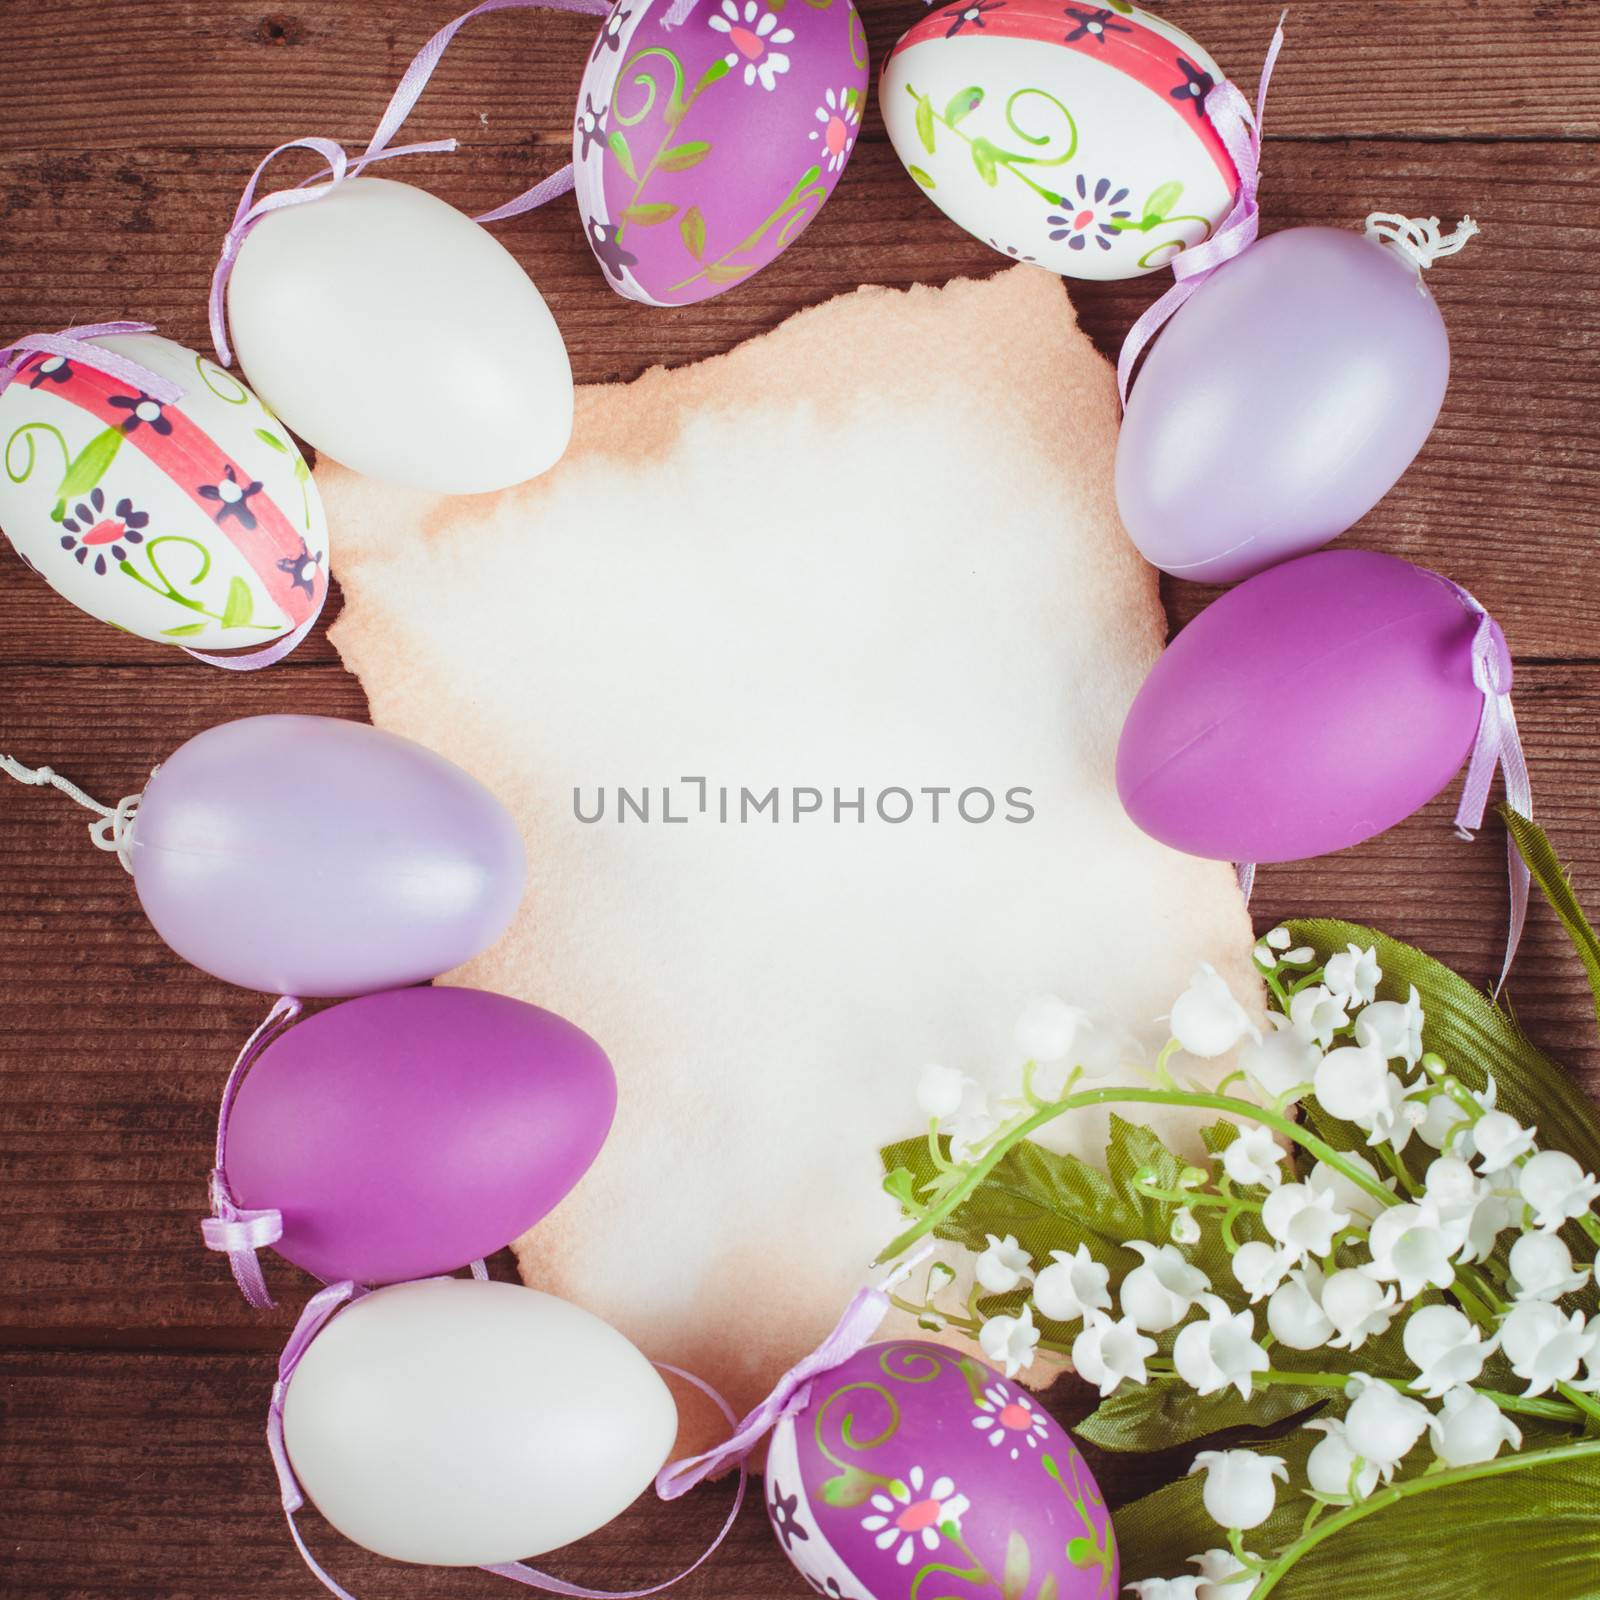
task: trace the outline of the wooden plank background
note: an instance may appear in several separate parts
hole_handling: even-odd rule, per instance
[[[287,1544],[260,1430],[273,1359],[291,1313],[252,1314],[195,1240],[216,1097],[227,1064],[262,1003],[183,966],[158,941],[113,862],[86,846],[76,813],[59,797],[16,788],[0,799],[0,1586],[8,1600],[306,1600],[320,1592]],[[1469,586],[1503,619],[1517,659],[1517,696],[1540,813],[1592,903],[1599,903],[1600,579],[1594,572],[1600,468],[1595,195],[1600,134],[1600,6],[1583,0],[1308,0],[1295,8],[1269,111],[1264,196],[1267,226],[1354,222],[1372,208],[1479,218],[1485,234],[1432,276],[1454,343],[1453,383],[1438,429],[1399,487],[1349,538],[1438,567]],[[312,0],[284,12],[218,0],[4,0],[0,15],[7,92],[0,102],[0,339],[75,322],[136,315],[193,347],[205,347],[204,297],[213,254],[247,170],[273,143],[312,132],[361,146],[409,56],[455,9],[432,0]],[[236,679],[86,621],[6,557],[0,564],[0,750],[57,767],[108,799],[137,790],[151,765],[196,731],[239,715],[292,710],[361,717],[365,702],[319,631],[285,667]],[[752,283],[702,306],[667,313],[626,303],[604,287],[566,201],[498,230],[551,301],[582,383],[715,353],[857,283],[935,282],[994,270],[998,260],[927,205],[899,168],[874,110],[841,189],[797,245]],[[406,175],[470,210],[496,203],[562,162],[591,19],[517,12],[483,19],[460,39],[407,131],[414,138],[462,137],[460,154],[408,161]],[[1262,873],[1258,919],[1320,912],[1374,922],[1481,979],[1494,970],[1506,905],[1499,829],[1457,842],[1444,800],[1379,840],[1331,859]],[[728,1487],[714,1487],[665,1514],[650,1504],[553,1564],[573,1579],[622,1587],[650,1582],[690,1556],[726,1511]],[[1529,1031],[1600,1092],[1600,1057],[1585,987],[1551,918],[1537,907],[1510,996]],[[1174,0],[1160,8],[1250,85],[1277,14],[1277,0]],[[722,1556],[679,1592],[725,1600],[804,1595],[753,1507]],[[364,1597],[464,1597],[496,1592],[483,1575],[403,1571],[341,1545],[312,1517],[313,1542]],[[1158,284],[1075,286],[1081,318],[1108,355]],[[1143,1492],[1188,1464],[1185,1453],[1097,1463],[1114,1504]],[[915,0],[866,0],[874,61],[923,10]],[[1181,624],[1209,594],[1172,584],[1168,610]],[[1066,1383],[1052,1397],[1069,1422],[1087,1402]],[[305,1280],[268,1268],[291,1306]]]

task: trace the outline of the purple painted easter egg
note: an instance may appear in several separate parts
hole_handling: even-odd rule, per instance
[[[1224,594],[1181,631],[1147,677],[1126,719],[1117,756],[1117,787],[1127,813],[1145,832],[1182,851],[1215,859],[1267,862],[1301,859],[1348,847],[1383,831],[1425,805],[1448,785],[1469,755],[1485,701],[1473,675],[1472,646],[1478,621],[1459,588],[1436,574],[1381,553],[1343,550],[1315,553],[1265,571]],[[1510,687],[1510,663],[1498,631],[1500,682]]]
[[[903,1600],[924,1593],[966,1600],[1005,1593],[1054,1594],[1061,1600],[1108,1600],[1117,1593],[1118,1555],[1110,1513],[1071,1436],[1026,1391],[970,1356],[930,1342],[891,1342],[870,1345],[815,1382],[808,1405],[773,1430],[765,1474],[768,1515],[789,1559],[818,1592],[838,1600]]]
[[[234,1198],[246,1209],[277,1209],[284,1220],[277,1252],[325,1281],[398,1282],[451,1271],[506,1246],[547,1214],[582,1177],[606,1139],[617,1103],[614,1074],[601,1048],[576,1026],[545,1010],[501,995],[461,988],[413,988],[354,999],[297,1023],[267,1048],[253,1064],[238,1093],[227,1131],[224,1167]]]
[[[808,224],[835,186],[860,134],[869,60],[862,23],[851,0],[813,0],[785,5],[767,0],[698,0],[680,21],[669,21],[680,0],[617,0],[600,30],[580,87],[573,146],[576,191],[587,238],[612,287],[628,298],[654,305],[685,305],[717,295],[769,264]]]

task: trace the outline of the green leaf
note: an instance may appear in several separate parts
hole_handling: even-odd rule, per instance
[[[206,624],[200,622],[183,624],[162,630],[163,636],[172,638],[189,637],[205,631]]]
[[[256,438],[274,450],[281,453],[288,453],[288,445],[267,429],[257,428],[254,431]]]
[[[101,480],[119,451],[124,436],[119,427],[109,427],[93,437],[67,468],[57,492],[64,509],[66,503],[94,488]]]
[[[637,182],[637,173],[632,153],[622,129],[614,129],[608,135],[607,144],[624,172],[629,179]]]
[[[692,204],[684,212],[679,223],[679,231],[685,245],[691,255],[697,260],[702,258],[706,240],[706,229],[703,215],[698,206]]]
[[[250,585],[242,577],[235,575],[230,582],[221,620],[222,627],[231,629],[246,626],[250,623],[253,613],[253,599]]]
[[[713,264],[705,269],[705,275],[708,280],[716,282],[733,282],[749,274],[753,269],[753,265],[719,262]]]
[[[899,1166],[886,1174],[882,1185],[885,1192],[900,1203],[903,1208],[910,1209],[915,1203],[915,1178],[910,1169],[904,1166]]]
[[[1152,1452],[1190,1442],[1227,1428],[1252,1425],[1267,1428],[1333,1399],[1343,1402],[1339,1391],[1310,1386],[1272,1385],[1257,1388],[1247,1402],[1232,1388],[1202,1398],[1178,1377],[1156,1377],[1144,1385],[1125,1383],[1087,1418],[1073,1427],[1076,1436],[1109,1451]],[[1280,1365],[1293,1359],[1292,1351],[1279,1354]],[[1321,1366],[1324,1351],[1309,1359]]]
[[[1012,1530],[1008,1541],[1001,1585],[1003,1600],[1023,1600],[1028,1584],[1031,1571],[1030,1553],[1026,1540],[1018,1531]]]
[[[997,157],[1002,153],[991,142],[981,137],[973,140],[971,147],[972,159],[979,174],[985,183],[992,187],[996,185],[998,168]]]
[[[703,73],[693,92],[695,96],[727,75],[731,69],[726,59],[719,56]]]
[[[925,151],[930,154],[934,153],[935,147],[934,116],[932,104],[928,96],[922,95],[917,98],[915,117],[915,127],[920,141]]]
[[[1499,810],[1508,830],[1532,876],[1563,925],[1586,971],[1600,1022],[1600,940],[1585,916],[1571,885],[1567,871],[1562,867],[1546,834],[1531,820],[1503,804]]]
[[[945,110],[945,119],[952,127],[956,126],[982,103],[984,98],[984,90],[978,86],[970,86],[959,91],[950,99]]]
[[[925,189],[931,191],[936,187],[934,179],[923,169],[916,165],[912,164],[907,167],[909,173],[917,183]]]
[[[1181,197],[1183,190],[1182,182],[1172,181],[1157,187],[1146,200],[1143,207],[1142,226],[1149,227],[1156,225],[1168,215]]]
[[[680,171],[689,169],[699,164],[711,150],[709,141],[692,141],[675,146],[662,153],[657,159],[657,169],[664,171]]]
[[[847,1466],[839,1474],[824,1481],[821,1487],[821,1497],[828,1506],[846,1509],[856,1507],[866,1502],[879,1483],[878,1479],[853,1466]]]
[[[640,226],[653,226],[669,220],[678,213],[678,208],[675,204],[659,203],[637,203],[627,207],[622,214],[625,220]]]

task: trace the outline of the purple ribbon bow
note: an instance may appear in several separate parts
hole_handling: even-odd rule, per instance
[[[1120,396],[1125,407],[1133,370],[1142,352],[1160,329],[1217,269],[1255,243],[1259,230],[1258,190],[1265,101],[1273,69],[1284,42],[1283,20],[1281,16],[1262,67],[1254,113],[1240,90],[1227,78],[1211,88],[1203,108],[1232,160],[1240,181],[1233,205],[1216,232],[1205,241],[1181,251],[1171,263],[1175,282],[1134,324],[1121,347],[1117,370]]]
[[[209,323],[220,364],[230,366],[233,359],[226,332],[226,288],[243,242],[262,219],[275,211],[321,199],[372,163],[410,154],[452,152],[458,147],[454,138],[390,147],[390,142],[414,107],[451,41],[465,24],[479,15],[507,9],[550,8],[600,16],[611,10],[609,0],[484,0],[446,25],[425,44],[407,68],[365,150],[352,160],[340,144],[330,139],[308,135],[276,146],[256,167],[240,199],[220,250],[209,293]],[[326,167],[294,187],[257,198],[257,191],[267,167],[284,152],[304,148],[322,157]],[[571,163],[504,204],[473,218],[480,223],[498,220],[536,208],[574,187]]]
[[[54,333],[38,333],[25,336],[0,349],[0,395],[19,376],[30,355],[41,353],[64,358],[110,375],[161,404],[172,404],[182,399],[185,391],[177,384],[125,356],[88,341],[101,336],[155,332],[154,324],[129,321],[115,321],[70,327]]]

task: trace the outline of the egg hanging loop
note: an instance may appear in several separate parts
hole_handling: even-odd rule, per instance
[[[1441,235],[1439,218],[1413,219],[1397,213],[1373,212],[1365,220],[1365,236],[1394,250],[1420,272],[1430,267],[1440,258],[1459,252],[1469,240],[1481,231],[1475,220],[1465,215],[1451,233]]]
[[[59,775],[47,765],[31,769],[8,755],[0,754],[0,770],[24,785],[54,787],[81,806],[98,814],[99,820],[87,825],[91,840],[98,849],[116,854],[124,870],[131,874],[132,827],[141,797],[140,793],[126,796],[111,808],[95,800],[75,784]]]

